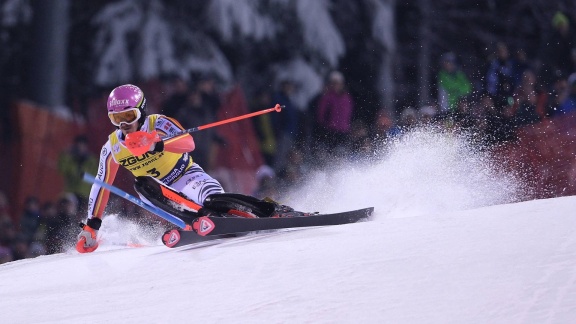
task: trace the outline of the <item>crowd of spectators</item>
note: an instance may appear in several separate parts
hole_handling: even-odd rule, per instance
[[[56,201],[41,202],[38,197],[31,195],[26,198],[23,210],[18,218],[11,217],[9,202],[5,193],[0,192],[0,264],[11,261],[43,255],[62,252],[66,246],[77,233],[77,224],[83,221],[90,189],[90,185],[81,180],[84,172],[94,173],[98,166],[98,158],[88,150],[88,140],[86,136],[81,135],[75,137],[71,146],[62,151],[58,160],[58,169],[64,181],[63,192]],[[14,219],[18,220],[15,224]]]
[[[9,205],[5,194],[0,191],[0,264],[12,261],[44,255],[62,252],[64,245],[75,232],[78,227],[75,225],[79,222],[78,207],[78,202],[74,194],[65,194],[55,202],[48,201],[42,204],[36,196],[29,196],[25,202],[25,206],[18,223],[14,223],[13,218],[9,213]]]
[[[309,172],[336,159],[362,163],[378,153],[387,140],[394,138],[414,127],[429,126],[470,132],[477,142],[487,146],[514,140],[518,128],[560,115],[576,112],[576,44],[573,29],[565,15],[557,12],[552,22],[555,32],[532,58],[521,48],[512,49],[504,42],[497,43],[487,61],[486,69],[473,74],[482,76],[478,79],[471,79],[460,65],[457,52],[449,52],[440,56],[436,78],[437,100],[421,107],[403,106],[396,114],[385,108],[379,110],[371,121],[355,118],[357,110],[362,108],[347,87],[345,74],[334,70],[327,76],[323,91],[305,107],[298,107],[291,98],[298,85],[291,79],[280,80],[275,88],[257,90],[249,100],[249,110],[255,111],[271,107],[278,103],[284,106],[282,114],[264,114],[252,120],[259,142],[264,164],[254,173],[259,187],[251,194],[259,198],[278,197],[284,191],[303,182]],[[8,214],[8,202],[5,195],[0,192],[0,263],[46,254],[60,252],[67,237],[75,236],[76,224],[84,218],[83,208],[88,190],[78,177],[81,171],[95,169],[96,159],[86,152],[85,137],[78,137],[71,149],[64,152],[60,162],[60,170],[66,179],[66,193],[56,202],[40,202],[36,197],[30,196],[17,225]],[[187,128],[213,122],[221,105],[221,95],[216,78],[208,74],[185,79],[175,78],[169,80],[170,93],[159,112],[177,119]],[[226,143],[214,128],[194,134],[196,148],[193,157],[209,174],[214,167],[215,148]]]

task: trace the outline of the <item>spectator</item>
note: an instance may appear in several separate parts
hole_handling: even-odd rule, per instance
[[[256,172],[256,178],[258,182],[258,186],[253,195],[257,198],[263,199],[267,197],[275,199],[279,196],[279,194],[277,179],[275,171],[270,166],[266,165],[262,165]]]
[[[260,143],[260,147],[265,161],[267,165],[273,165],[277,150],[277,147],[274,128],[273,127],[272,118],[270,114],[264,114],[255,118],[255,129]],[[257,92],[251,105],[251,111],[253,112],[269,108],[272,101],[271,93],[263,88]]]
[[[514,82],[516,74],[515,68],[516,64],[509,54],[508,46],[502,42],[498,42],[496,45],[496,49],[495,58],[491,60],[487,73],[486,82],[486,88],[488,93],[493,97],[495,108],[501,110],[511,104],[512,97],[515,86]]]
[[[480,108],[485,112],[485,117],[480,124],[480,129],[485,133],[485,143],[490,145],[499,143],[510,140],[514,138],[512,129],[509,120],[505,115],[501,109],[497,109],[491,96],[485,93],[480,100]]]
[[[188,82],[182,78],[177,76],[174,76],[170,78],[169,82],[171,90],[171,94],[170,95],[163,105],[162,114],[170,116],[175,116],[177,112],[185,106],[188,100],[189,91],[189,87]]]
[[[180,121],[185,128],[195,127],[214,122],[216,118],[216,112],[220,106],[220,94],[217,92],[215,80],[211,75],[203,75],[199,77],[196,87],[189,89],[186,95],[186,99],[173,114],[175,115],[169,115]],[[223,144],[224,140],[218,135],[215,129],[208,129],[193,134],[195,141],[195,151],[194,160],[207,171],[211,170],[213,167],[215,144]]]
[[[469,97],[463,97],[458,100],[456,109],[453,115],[450,116],[452,123],[452,127],[453,127],[459,130],[472,130],[476,125],[476,119],[473,115],[472,110],[473,104]]]
[[[2,246],[0,246],[0,264],[1,264],[13,261],[14,260],[13,256],[12,251],[10,248]]]
[[[9,221],[5,221],[1,223],[0,224],[0,248],[6,248],[10,250],[10,257],[8,258],[12,259],[13,258],[12,251],[11,252],[12,245],[16,237],[17,233],[16,229],[14,225],[10,219]]]
[[[560,72],[566,76],[575,71],[574,62],[572,58],[572,51],[576,46],[576,40],[569,19],[564,13],[559,11],[555,13],[552,19],[552,33],[544,38],[544,42],[540,49],[540,60],[544,63],[543,69],[547,81],[553,80],[548,76],[553,76],[554,73]]]
[[[512,115],[513,123],[516,127],[538,122],[541,119],[536,110],[536,105],[537,101],[535,85],[536,83],[536,74],[530,70],[526,70],[522,76],[521,82],[517,88],[514,95],[514,103],[511,108],[512,110]]]
[[[273,94],[272,100],[272,104],[279,104],[283,106],[282,113],[271,115],[277,145],[277,149],[273,164],[274,169],[277,171],[283,169],[288,162],[287,156],[292,146],[294,145],[297,134],[299,115],[297,107],[294,104],[291,98],[293,94],[295,87],[294,83],[289,80],[282,80],[280,83],[279,90]]]
[[[22,235],[28,242],[32,241],[39,227],[40,221],[40,204],[38,198],[34,196],[30,196],[25,199],[24,209],[23,213],[20,219],[20,231]]]
[[[58,200],[55,206],[48,205],[44,206],[43,211],[42,220],[45,226],[46,233],[45,240],[46,249],[49,254],[52,254],[61,252],[67,237],[72,237],[67,233],[71,225],[73,226],[74,222],[78,216],[76,212],[77,204],[73,195],[65,195]]]
[[[210,112],[212,116],[215,116],[221,104],[220,94],[217,90],[216,83],[216,78],[211,74],[202,74],[199,78],[198,83],[196,87],[200,93],[202,97],[203,104],[207,106],[208,111]]]
[[[211,108],[203,102],[203,97],[199,90],[193,89],[188,93],[187,100],[176,113],[173,117],[182,122],[183,127],[188,128],[204,125],[214,121],[214,116],[212,111],[210,111]],[[211,166],[210,159],[212,142],[211,138],[215,136],[214,129],[207,129],[193,134],[195,141],[195,152],[194,159],[198,164],[202,165],[205,170],[210,170]]]
[[[416,110],[412,107],[406,107],[401,113],[398,123],[391,129],[390,134],[394,136],[400,135],[405,132],[408,131],[417,125],[418,121],[418,114]]]
[[[569,88],[568,81],[566,77],[560,74],[558,74],[553,82],[550,86],[550,91],[545,93],[546,97],[547,96],[545,104],[544,113],[545,117],[552,117],[560,113],[560,106],[566,99],[570,93]]]
[[[14,261],[24,259],[28,256],[29,242],[28,238],[27,237],[20,233],[19,235],[18,233],[12,243],[12,252]]]
[[[293,147],[288,154],[288,158],[290,162],[286,166],[279,174],[280,179],[282,180],[284,185],[288,188],[302,184],[307,173],[307,168],[304,162],[304,157],[302,152],[297,148]]]
[[[576,112],[576,73],[572,73],[568,79],[568,95],[560,104],[558,114],[566,114]]]
[[[34,241],[28,246],[28,248],[26,258],[33,258],[38,256],[47,254],[46,248],[42,242]]]
[[[57,217],[57,213],[56,204],[50,201],[43,204],[40,210],[40,220],[39,229],[37,232],[36,239],[42,241],[46,244],[50,241],[56,228],[59,226]]]
[[[319,153],[320,149],[324,144],[324,135],[323,129],[319,123],[317,116],[318,114],[319,104],[321,99],[328,89],[328,83],[325,83],[323,89],[309,101],[308,108],[304,111],[305,127],[310,128],[306,130],[310,135],[309,143],[312,148],[311,154]]]
[[[10,223],[12,222],[12,219],[9,213],[9,206],[7,197],[4,192],[0,192],[0,225],[7,222]]]
[[[351,128],[351,124],[354,105],[352,97],[345,88],[345,82],[343,74],[338,71],[333,71],[329,76],[327,89],[322,96],[318,104],[317,117],[317,121],[322,133],[321,137],[323,142],[329,149],[333,151],[337,149],[341,150],[347,146],[348,138]]]
[[[525,72],[529,70],[533,70],[533,68],[524,49],[520,48],[515,52],[514,67],[515,76],[513,84],[519,85],[522,81],[523,76]]]
[[[446,114],[455,111],[458,100],[462,97],[470,94],[472,90],[472,86],[470,81],[464,72],[458,67],[455,54],[451,52],[442,55],[441,62],[441,69],[438,74],[437,78],[438,84],[438,99],[440,107],[442,113]]]
[[[368,137],[369,133],[369,131],[368,127],[364,121],[360,120],[357,120],[353,121],[351,126],[350,141],[353,147],[357,141],[362,141],[364,137]]]
[[[64,191],[67,192],[73,193],[83,206],[87,203],[87,198],[90,193],[91,185],[83,180],[83,174],[86,173],[94,174],[97,170],[98,166],[98,158],[89,151],[87,136],[81,135],[74,138],[73,143],[69,150],[62,152],[59,157],[58,164],[58,168],[64,179],[65,184]],[[83,211],[77,211],[81,213]]]
[[[369,131],[368,127],[362,120],[357,120],[352,123],[351,139],[350,158],[351,161],[366,162],[373,156],[375,150],[370,137],[369,136]]]
[[[436,118],[438,111],[437,113],[437,108],[433,105],[428,105],[421,107],[418,112],[419,116],[418,120],[421,125],[429,125],[433,124]]]
[[[391,132],[394,126],[394,121],[392,116],[390,112],[386,109],[382,109],[376,113],[376,118],[375,123],[373,126],[373,132],[372,136],[376,139],[379,146],[385,143],[387,139],[391,136]]]

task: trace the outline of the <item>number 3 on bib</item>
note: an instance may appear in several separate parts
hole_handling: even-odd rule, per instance
[[[147,171],[147,173],[151,175],[153,177],[158,178],[156,177],[160,176],[160,172],[157,171],[156,168],[154,168],[152,169]]]

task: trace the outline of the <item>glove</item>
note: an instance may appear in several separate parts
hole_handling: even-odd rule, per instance
[[[157,141],[159,142],[154,142],[150,147],[149,151],[160,152],[162,152],[164,149],[164,142],[162,141]]]
[[[157,132],[148,133],[143,131],[139,131],[127,134],[126,136],[125,143],[129,151],[135,156],[139,156],[151,151],[161,152],[163,150],[164,146]]]
[[[87,220],[87,224],[80,223],[82,230],[78,236],[78,240],[76,246],[76,250],[80,253],[87,253],[92,252],[97,249],[98,245],[97,237],[98,231],[102,222],[101,218],[93,217]]]

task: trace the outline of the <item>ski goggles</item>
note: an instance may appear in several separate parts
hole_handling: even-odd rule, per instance
[[[112,112],[108,113],[108,115],[113,125],[118,126],[119,126],[123,123],[130,125],[134,123],[140,119],[141,115],[140,109],[136,108],[130,108],[132,109],[125,110],[121,112]]]

